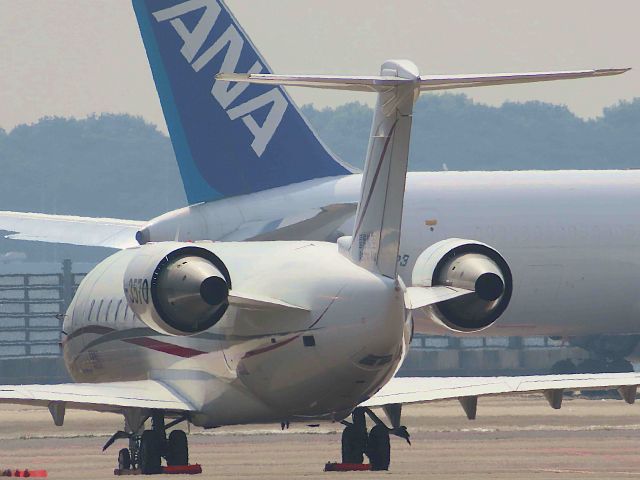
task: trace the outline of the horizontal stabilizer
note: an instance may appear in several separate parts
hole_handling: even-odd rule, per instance
[[[513,84],[575,79],[617,75],[622,74],[630,70],[630,68],[621,68],[617,69],[603,69],[549,72],[511,73],[483,74],[451,75],[429,75],[420,77],[420,91],[442,90],[488,86]]]
[[[97,218],[61,215],[0,211],[0,231],[17,232],[6,237],[12,239],[91,246],[107,247],[121,249],[139,245],[135,238],[137,231],[144,226],[146,222],[107,218]]]
[[[474,292],[471,290],[446,286],[434,286],[432,287],[409,287],[406,289],[405,296],[407,306],[413,310],[424,307],[469,294]]]
[[[630,68],[600,69],[550,72],[508,73],[484,74],[440,75],[421,75],[418,80],[399,78],[395,76],[346,76],[324,75],[293,75],[221,73],[216,76],[217,79],[232,82],[242,82],[256,84],[291,86],[370,92],[379,91],[410,83],[417,83],[421,91],[444,90],[475,87],[574,79],[617,75],[627,72]]]
[[[306,308],[290,304],[286,302],[265,296],[237,292],[232,290],[229,294],[228,298],[229,304],[238,308],[253,310],[289,311],[308,312],[311,311]]]

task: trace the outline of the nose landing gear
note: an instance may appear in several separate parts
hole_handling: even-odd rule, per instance
[[[340,422],[345,426],[342,436],[342,465],[362,465],[365,455],[369,458],[371,470],[388,470],[390,463],[390,434],[403,438],[410,444],[410,435],[405,426],[395,425],[391,429],[376,415],[369,408],[359,407],[352,412],[352,422],[344,421]],[[365,413],[375,424],[368,433],[367,429]],[[394,414],[393,423],[399,423],[400,417],[399,410],[396,417]],[[358,467],[353,469],[362,469]]]

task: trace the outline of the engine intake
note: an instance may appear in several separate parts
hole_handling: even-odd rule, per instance
[[[496,250],[482,243],[464,239],[447,239],[430,246],[418,257],[412,273],[412,285],[426,287],[440,285],[461,288],[475,292],[436,304],[428,308],[427,314],[431,320],[452,330],[460,332],[472,332],[481,330],[494,323],[507,308],[512,294],[513,286],[511,271],[506,261]]]
[[[192,246],[179,248],[166,252],[161,244],[149,244],[140,248],[140,255],[136,255],[126,270],[124,287],[126,296],[132,309],[147,325],[159,332],[172,335],[192,335],[207,330],[220,320],[228,308],[228,297],[230,286],[230,278],[225,266],[220,259],[208,250]]]

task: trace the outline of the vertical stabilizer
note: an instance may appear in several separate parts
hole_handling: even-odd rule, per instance
[[[179,167],[187,198],[190,204],[260,191],[316,178],[349,174],[352,170],[337,160],[320,141],[282,86],[247,85],[216,79],[220,71],[240,73],[270,73],[269,67],[222,0],[132,0],[134,8]]]
[[[351,246],[349,252],[353,261],[363,267],[392,278],[396,277],[397,260],[400,238],[400,234],[413,107],[415,100],[419,94],[419,73],[417,68],[411,61],[386,61],[381,67],[381,77],[396,77],[407,81],[379,90],[372,126],[362,182],[361,196],[358,206]]]

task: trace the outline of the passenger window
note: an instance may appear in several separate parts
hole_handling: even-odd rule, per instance
[[[120,299],[117,305],[117,306],[114,317],[114,322],[116,323],[118,322],[119,314],[120,309],[122,304],[122,299]]]
[[[90,322],[91,321],[91,317],[93,309],[95,304],[95,300],[92,300],[91,302],[90,309],[87,316],[87,320]]]
[[[97,324],[99,322],[100,314],[103,304],[103,300],[100,300],[100,302],[97,311],[95,320]]]
[[[110,300],[107,306],[105,313],[105,323],[108,323],[109,319],[109,314],[112,304],[113,300]]]

